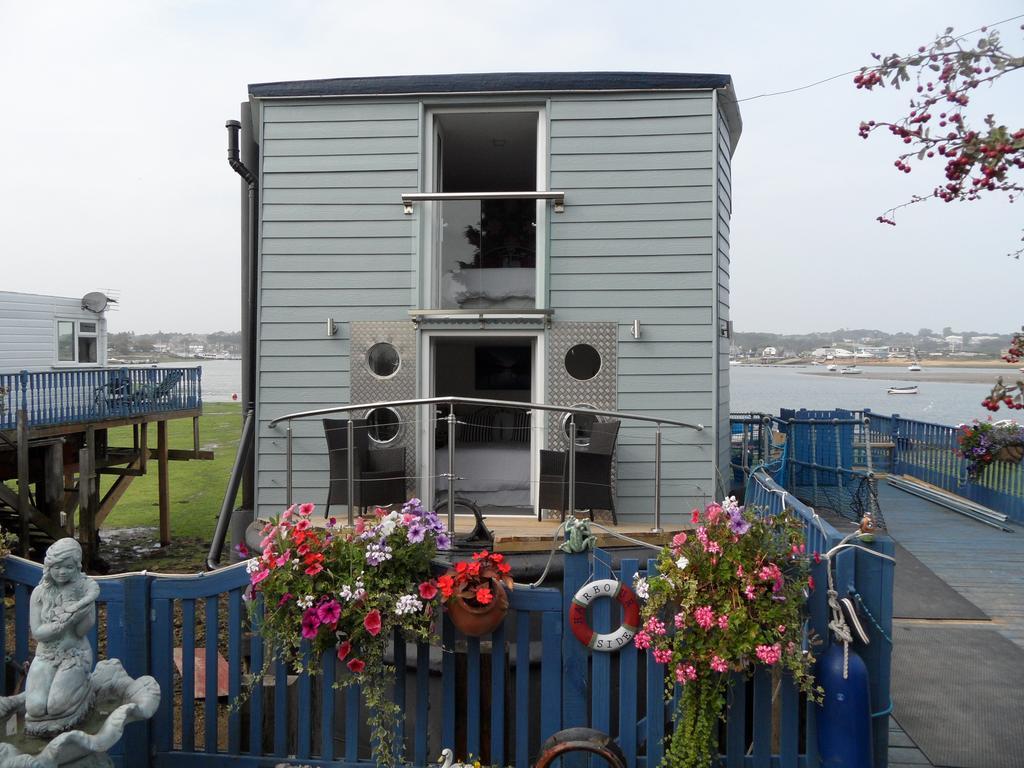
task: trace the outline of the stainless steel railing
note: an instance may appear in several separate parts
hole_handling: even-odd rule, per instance
[[[662,427],[667,426],[704,431],[704,425],[633,413],[577,408],[539,403],[448,396],[353,404],[293,413],[271,420],[267,427],[274,428],[283,423],[285,427],[286,445],[286,505],[292,505],[293,441],[292,421],[327,416],[333,414],[347,414],[349,422],[347,433],[348,489],[348,524],[354,523],[355,478],[354,473],[354,414],[359,411],[369,411],[376,408],[392,408],[404,406],[459,405],[491,406],[569,414],[568,487],[567,507],[575,511],[576,435],[577,426],[575,419],[577,414],[642,422],[655,424],[654,526],[652,530],[661,532],[661,467]],[[449,531],[455,529],[455,462],[456,420],[454,409],[450,406],[447,418],[448,437],[447,510]]]

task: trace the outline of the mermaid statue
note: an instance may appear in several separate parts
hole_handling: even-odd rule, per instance
[[[30,735],[44,737],[54,736],[77,725],[88,715],[93,700],[93,688],[90,683],[93,661],[93,653],[87,635],[96,622],[96,603],[100,590],[98,584],[82,572],[82,548],[74,538],[63,538],[51,545],[45,555],[42,579],[32,594],[30,604],[30,630],[37,643],[36,652],[27,676],[25,686],[25,730]]]

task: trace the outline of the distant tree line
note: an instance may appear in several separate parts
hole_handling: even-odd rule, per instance
[[[1000,357],[1013,339],[1013,335],[1005,333],[970,331],[955,331],[950,325],[938,330],[922,327],[915,333],[905,332],[889,333],[875,329],[842,329],[826,332],[816,332],[805,334],[783,334],[763,332],[734,332],[733,345],[741,354],[760,354],[766,347],[775,347],[781,357],[793,357],[809,353],[818,348],[839,347],[854,351],[859,347],[874,347],[887,346],[902,349],[911,349],[920,354],[959,352],[976,353],[983,356]],[[949,337],[960,338],[959,342],[950,342]]]
[[[227,353],[234,356],[241,353],[241,333],[220,331],[208,334],[165,332],[161,331],[147,334],[137,334],[131,331],[108,334],[108,356],[116,357],[149,356],[163,354],[188,354],[191,349],[202,347],[205,353]]]

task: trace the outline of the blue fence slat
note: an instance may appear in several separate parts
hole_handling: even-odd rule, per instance
[[[746,749],[746,711],[747,683],[746,676],[742,673],[731,673],[730,678],[729,703],[728,719],[726,729],[726,768],[741,768],[744,764]]]
[[[188,752],[194,751],[195,741],[194,717],[195,703],[195,693],[194,689],[195,677],[194,671],[196,638],[195,605],[194,599],[181,600],[182,622],[182,655],[181,666],[182,688],[181,732],[182,738],[182,750]]]
[[[430,648],[426,643],[418,643],[417,648],[416,694],[416,726],[414,738],[414,760],[416,765],[424,765],[427,760],[429,705],[429,684],[430,662],[429,654]]]
[[[554,733],[566,727],[561,718],[563,710],[563,680],[560,667],[560,651],[563,646],[563,621],[561,612],[543,612],[541,622],[542,641],[541,660],[541,711],[540,738],[541,744]]]
[[[298,707],[296,737],[296,757],[304,759],[311,757],[313,724],[311,707],[312,701],[312,684],[309,666],[312,660],[308,641],[302,641],[302,659],[303,671],[298,675],[297,686],[297,703]]]
[[[152,659],[151,664],[152,673],[160,686],[161,692],[174,691],[173,668],[173,638],[172,601],[166,598],[152,600],[153,630],[151,648]],[[159,705],[154,718],[154,740],[157,751],[171,751],[172,743],[174,715],[172,697],[166,694],[161,696]]]
[[[358,758],[360,714],[360,690],[358,684],[350,684],[346,689],[345,738],[345,760],[351,763],[356,762]]]
[[[406,711],[406,686],[407,666],[406,655],[407,651],[405,639],[401,634],[396,631],[393,636],[394,658],[394,664],[396,671],[394,690],[394,700],[402,713]],[[397,722],[396,743],[404,746],[405,738],[405,719],[400,717]]]
[[[578,641],[572,632],[565,632],[562,638],[562,725],[566,728],[587,726],[588,694],[588,649]],[[564,557],[564,574],[562,604],[562,615],[568,618],[574,594],[590,577],[590,561],[587,554],[571,554]],[[579,755],[568,756],[569,768],[573,768],[582,764]]]
[[[481,743],[480,733],[482,700],[481,693],[481,665],[480,640],[476,637],[467,638],[466,669],[466,732],[467,754],[481,755],[480,747]]]
[[[218,597],[206,597],[204,624],[205,639],[204,742],[204,752],[215,754],[218,750],[218,714],[217,710],[219,674],[218,640],[219,632],[218,609]]]
[[[787,768],[797,765],[799,750],[799,693],[791,677],[787,675],[783,680],[781,686],[781,716],[779,732],[779,753],[781,765]]]
[[[241,694],[241,641],[242,619],[241,590],[235,589],[228,593],[228,663],[229,675],[228,684],[229,702],[238,702]],[[241,754],[241,707],[231,706],[228,712],[227,724],[228,730],[228,754]]]
[[[611,653],[595,651],[591,653],[591,688],[590,692],[591,714],[591,727],[605,733],[611,733]],[[590,609],[591,615],[591,626],[597,633],[607,633],[611,631],[613,620],[613,601],[609,599],[600,599],[595,601]],[[594,551],[594,559],[593,576],[594,580],[613,578],[609,564],[611,554],[599,549]],[[620,611],[616,602],[614,623],[618,623]]]
[[[771,762],[772,716],[772,681],[770,672],[764,666],[758,665],[755,669],[753,677],[753,768],[770,768]]]
[[[531,665],[530,660],[530,614],[524,610],[516,613],[515,695],[515,727],[516,731],[515,764],[516,768],[529,768],[529,725],[531,708],[529,681]]]
[[[249,646],[251,670],[258,678],[250,693],[249,702],[249,755],[263,755],[263,708],[265,691],[264,682],[264,644],[260,631],[260,625],[265,607],[261,596],[258,596],[253,613]]]
[[[329,649],[323,653],[321,661],[321,714],[320,723],[321,735],[320,758],[324,760],[333,760],[334,754],[335,685],[337,663],[336,651]]]
[[[490,696],[491,722],[490,765],[505,765],[505,736],[506,688],[505,626],[503,622],[495,631],[492,636],[491,667],[491,687]]]
[[[651,654],[647,652],[645,661],[646,667],[646,731],[647,765],[652,768],[660,763],[663,755],[664,725],[665,718],[664,713],[665,671],[664,665],[655,663]],[[647,574],[657,574],[656,561],[652,559],[647,564]]]
[[[442,638],[442,747],[450,748],[454,750],[456,746],[455,741],[455,661],[454,657],[455,637],[455,630],[446,614],[443,621]]]
[[[626,756],[628,768],[636,768],[637,742],[637,731],[636,727],[638,696],[637,658],[639,651],[631,642],[618,652],[619,668],[619,706],[618,710],[619,720],[618,726],[619,744]],[[621,561],[620,573],[623,583],[632,588],[636,577],[638,561],[633,559]]]
[[[274,707],[273,749],[276,756],[285,756],[288,751],[288,678],[286,666],[282,658],[278,656],[274,661],[274,693],[273,697]]]

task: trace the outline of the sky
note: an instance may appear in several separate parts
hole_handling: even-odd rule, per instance
[[[870,52],[909,52],[949,26],[964,33],[1024,12],[1019,0],[860,2],[576,2],[414,2],[126,0],[95,2],[0,0],[0,69],[5,75],[0,142],[0,290],[74,296],[100,289],[120,298],[108,321],[110,330],[208,332],[239,329],[239,179],[227,165],[225,119],[236,119],[249,83],[337,77],[464,72],[621,70],[728,73],[742,102],[743,132],[733,162],[731,313],[737,331],[805,332],[846,328],[915,331],[921,327],[1008,332],[1024,323],[1019,299],[1024,263],[1005,256],[1020,246],[1023,201],[1010,205],[1003,197],[956,205],[932,202],[900,212],[897,228],[877,224],[874,216],[918,193],[928,193],[942,176],[941,167],[919,164],[909,176],[891,167],[902,145],[887,135],[865,141],[856,135],[860,120],[898,117],[907,93],[856,91],[849,76],[787,95],[751,98],[805,85],[870,64]],[[977,101],[1013,128],[1024,125],[1024,71],[1007,76]],[[1011,52],[1024,51],[1020,19],[1000,27]]]

